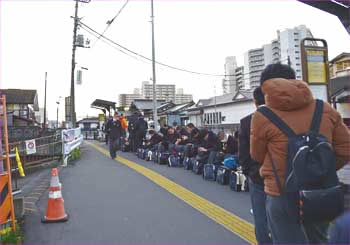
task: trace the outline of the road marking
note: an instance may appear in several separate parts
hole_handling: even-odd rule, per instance
[[[24,208],[24,210],[28,211],[37,212],[37,210],[36,209]]]
[[[237,235],[251,244],[257,244],[255,236],[254,225],[211,202],[168,179],[152,170],[142,166],[136,163],[122,157],[118,156],[115,160],[125,165],[139,173],[143,175],[166,190],[172,194],[185,202],[202,213],[223,226],[230,231]],[[84,142],[93,147],[105,155],[109,157],[109,152],[101,147],[89,142]]]

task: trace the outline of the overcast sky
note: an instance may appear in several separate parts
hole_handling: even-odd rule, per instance
[[[337,17],[295,1],[238,1],[232,0],[216,1],[174,1],[155,1],[155,26],[156,60],[179,68],[206,73],[224,74],[225,56],[237,56],[238,65],[243,65],[243,53],[249,49],[258,48],[276,38],[278,29],[282,30],[303,24],[310,28],[314,37],[327,39],[330,59],[343,52],[350,52],[350,38]],[[48,101],[49,119],[56,119],[56,102],[60,96],[69,96],[72,47],[73,19],[69,17],[74,15],[74,1],[31,1],[1,0],[0,5],[1,38],[0,43],[0,76],[1,88],[38,89],[40,107],[44,106],[44,73],[48,71]],[[87,67],[89,71],[84,71],[82,85],[76,87],[76,108],[78,117],[97,115],[100,111],[89,108],[93,100],[98,98],[118,102],[118,93],[131,93],[135,87],[141,87],[141,82],[148,80],[152,77],[151,63],[135,59],[124,54],[100,40],[90,49],[78,48],[76,56],[77,66]],[[141,54],[151,58],[150,1],[131,0],[105,34],[109,38]],[[183,87],[186,93],[193,93],[195,100],[214,96],[214,85],[218,96],[222,93],[221,78],[216,77],[192,75],[157,66],[157,82],[175,84],[178,88]],[[102,32],[106,26],[106,22],[114,17],[125,1],[101,1],[93,0],[88,4],[79,4],[79,16],[83,17],[82,21],[97,31]],[[81,28],[78,33],[83,34],[91,40],[92,45],[96,39]],[[60,121],[64,116],[63,99],[60,108]]]

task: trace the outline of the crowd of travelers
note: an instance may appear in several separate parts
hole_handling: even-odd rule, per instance
[[[150,128],[141,114],[126,125],[124,116],[115,114],[114,119],[109,121],[106,126],[109,137],[109,146],[112,159],[116,158],[116,150],[135,152],[140,158],[174,167],[180,166],[192,171],[207,180],[212,180],[224,185],[229,184],[234,191],[250,191],[252,211],[255,223],[255,233],[258,244],[350,244],[350,224],[349,201],[344,193],[349,192],[349,186],[340,182],[337,176],[337,171],[350,161],[350,133],[338,112],[327,103],[313,98],[311,91],[307,83],[296,79],[295,72],[290,66],[278,63],[267,66],[261,75],[260,86],[253,93],[257,110],[240,121],[240,130],[227,137],[224,132],[215,133],[204,128],[200,129],[191,123],[184,126],[164,126],[157,132],[154,128]]]

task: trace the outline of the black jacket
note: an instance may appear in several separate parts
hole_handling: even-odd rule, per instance
[[[229,154],[236,155],[238,152],[238,143],[237,139],[235,139],[231,134],[228,138],[227,142],[226,142],[224,151],[223,152],[227,154]]]
[[[105,133],[109,133],[111,129],[111,124],[112,126],[113,120],[112,119],[108,119],[105,125]]]
[[[178,138],[179,140],[180,136],[180,135],[175,132],[173,133],[175,134],[170,135],[167,133],[163,138],[163,142],[166,142],[171,144],[175,144]]]
[[[210,132],[209,130],[208,135],[209,133],[208,138],[207,140],[202,139],[201,142],[200,146],[208,150],[208,152],[211,151],[217,151],[219,152],[221,148],[221,143],[216,134],[214,134],[211,130]]]
[[[109,128],[110,128],[110,131],[109,136],[111,140],[112,138],[112,140],[120,138],[122,135],[122,131],[123,131],[121,123],[119,120],[115,120],[117,121],[112,121]]]
[[[162,137],[158,134],[154,134],[151,138],[150,141],[150,145],[148,145],[148,147],[152,147],[157,144],[161,142],[162,141]]]
[[[261,177],[259,172],[260,166],[258,163],[251,159],[250,152],[250,133],[252,114],[249,115],[240,120],[239,140],[238,155],[238,160],[240,165],[242,166],[244,174],[248,175],[252,180],[255,184],[259,184],[263,185],[263,180]]]
[[[146,121],[142,118],[140,119],[138,119],[135,124],[135,131],[137,136],[142,137],[140,136],[144,137],[146,134],[148,127],[148,125]]]

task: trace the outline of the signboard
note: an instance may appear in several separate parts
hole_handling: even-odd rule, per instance
[[[99,114],[98,117],[100,122],[104,122],[105,120],[105,115],[103,114]]]
[[[81,70],[77,70],[77,74],[76,81],[77,85],[81,85],[82,83],[82,71]]]
[[[27,156],[28,155],[37,153],[36,152],[36,146],[34,138],[33,140],[29,140],[25,141],[26,147]]]
[[[314,98],[316,99],[320,99],[324,101],[326,101],[328,100],[327,87],[324,85],[314,85],[310,86],[310,89],[312,93]]]
[[[315,83],[322,83],[327,84],[326,62],[325,51],[326,50],[313,50],[307,49],[309,50],[306,50],[307,61],[308,77],[308,81],[310,84]]]

